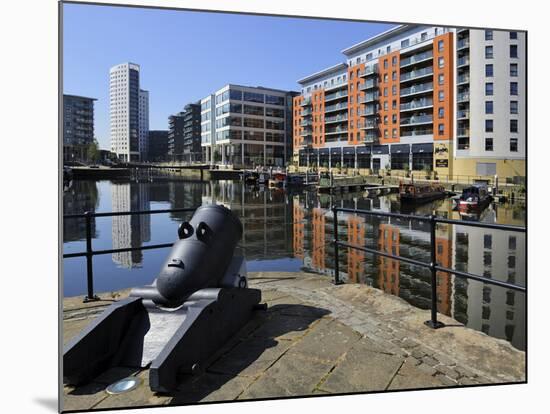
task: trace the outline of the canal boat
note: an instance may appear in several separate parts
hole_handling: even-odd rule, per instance
[[[406,183],[401,182],[399,188],[399,198],[402,203],[423,203],[446,197],[447,192],[443,186],[435,184],[428,184]]]
[[[268,182],[269,187],[272,188],[280,188],[284,187],[286,182],[287,176],[285,173],[279,172],[274,172]]]
[[[475,184],[471,186],[464,188],[460,197],[458,201],[458,207],[459,211],[463,212],[476,211],[481,212],[489,205],[492,200],[492,198],[488,191],[487,184]]]

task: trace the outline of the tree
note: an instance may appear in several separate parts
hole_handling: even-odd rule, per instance
[[[100,153],[98,141],[95,138],[92,143],[88,145],[87,152],[87,159],[93,162],[97,162],[100,158]]]

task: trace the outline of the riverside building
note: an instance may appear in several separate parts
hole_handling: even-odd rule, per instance
[[[65,161],[70,161],[83,160],[87,158],[87,147],[94,142],[94,104],[95,98],[63,94],[63,153]]]
[[[264,165],[283,166],[287,163],[287,155],[290,151],[292,143],[291,129],[292,121],[292,112],[290,103],[296,92],[260,87],[251,87],[229,84],[210,95],[200,100],[201,122],[201,143],[204,153],[203,160],[207,163],[227,166],[250,167],[257,165]]]
[[[110,68],[110,126],[111,150],[122,161],[126,162],[143,160],[147,152],[148,126],[149,122],[148,111],[149,92],[140,89],[140,66],[133,63],[123,63]]]
[[[293,128],[294,160],[301,167],[336,167],[353,168],[365,173],[387,170],[435,171],[439,178],[465,176],[498,176],[509,181],[522,181],[525,175],[526,118],[525,113],[525,71],[526,49],[525,32],[461,29],[414,25],[401,25],[343,50],[346,61],[305,77],[298,81],[302,88],[300,96],[293,99]]]

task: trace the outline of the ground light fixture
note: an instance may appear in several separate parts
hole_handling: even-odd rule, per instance
[[[113,383],[106,388],[106,392],[113,395],[126,393],[138,387],[141,383],[141,379],[133,376],[128,377],[124,378]]]

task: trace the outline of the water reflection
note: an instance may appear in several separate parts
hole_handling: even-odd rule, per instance
[[[65,214],[93,211],[115,211],[186,208],[208,203],[221,203],[234,211],[242,220],[244,231],[240,246],[252,270],[311,271],[333,276],[334,260],[331,242],[333,235],[332,205],[384,212],[400,212],[400,204],[395,195],[372,197],[362,193],[345,193],[337,196],[301,191],[287,192],[281,189],[248,188],[238,181],[193,182],[159,178],[152,181],[76,181],[71,190],[64,195]],[[506,339],[519,349],[524,347],[525,294],[437,272],[438,311],[474,328],[493,336]],[[436,231],[436,253],[438,263],[444,266],[518,284],[525,285],[525,234],[476,228],[463,225],[438,225]],[[365,283],[402,298],[415,306],[425,309],[431,307],[430,271],[425,268],[343,247],[338,258],[342,278],[350,283]],[[339,213],[338,230],[340,239],[354,245],[364,246],[426,262],[430,260],[429,222]],[[148,243],[166,243],[175,240],[178,223],[190,217],[187,212],[157,215],[125,216],[93,220],[94,248],[138,247]],[[97,291],[113,290],[151,282],[165,257],[166,249],[112,254],[110,261],[98,256],[93,263]],[[497,205],[488,207],[482,214],[472,217],[464,217],[454,210],[450,199],[433,202],[408,211],[417,215],[436,214],[445,218],[475,220],[493,223],[523,225],[526,217],[522,205]],[[64,265],[66,295],[83,294],[86,287],[84,265],[66,259]],[[85,234],[83,221],[76,223],[64,220],[64,251],[82,251]]]

